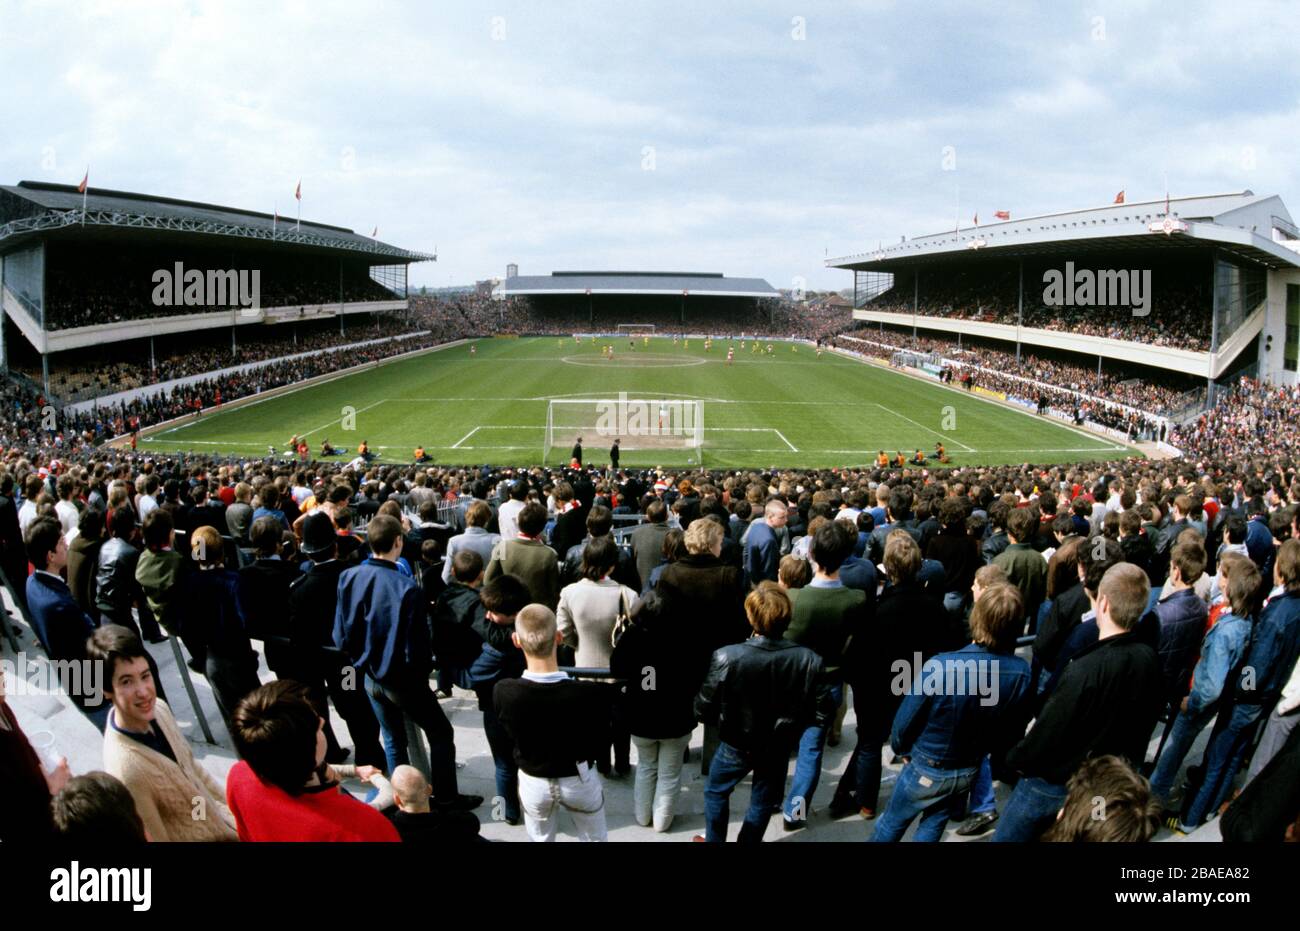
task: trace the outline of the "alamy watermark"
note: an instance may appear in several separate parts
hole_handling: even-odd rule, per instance
[[[1043,304],[1047,306],[1131,306],[1133,316],[1148,316],[1151,305],[1151,270],[1077,269],[1073,262],[1067,262],[1064,270],[1050,269],[1044,272]]]
[[[65,868],[56,868],[50,872],[51,885],[49,895],[51,901],[57,903],[129,903],[135,912],[149,911],[151,907],[152,869],[148,867],[82,867],[76,859]]]
[[[616,400],[596,401],[597,419],[596,432],[602,436],[693,436],[696,430],[697,406],[695,402],[676,400],[629,400],[626,392],[620,392]]]
[[[1000,691],[999,660],[986,658],[952,659],[923,661],[922,653],[916,652],[912,660],[898,659],[891,664],[891,690],[894,695],[957,696],[979,696],[981,705],[988,707],[998,704]]]
[[[50,660],[40,657],[30,661],[25,653],[20,652],[12,659],[0,659],[0,686],[6,696],[17,696],[62,694],[83,699],[83,704],[88,707],[98,707],[104,700],[103,661],[91,660]]]
[[[154,306],[186,306],[202,308],[222,308],[236,306],[248,311],[260,309],[260,270],[234,269],[225,270],[185,268],[182,262],[176,262],[172,269],[156,269],[150,278],[155,286],[151,296]]]

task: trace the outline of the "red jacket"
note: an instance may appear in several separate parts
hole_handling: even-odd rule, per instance
[[[306,791],[293,797],[279,788],[262,782],[245,761],[240,760],[231,770],[226,785],[227,802],[234,817],[241,842],[400,842],[400,837],[390,821],[377,811],[343,792],[336,786]]]

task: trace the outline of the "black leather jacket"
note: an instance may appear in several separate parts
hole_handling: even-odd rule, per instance
[[[708,672],[694,703],[697,717],[706,724],[717,724],[720,738],[741,752],[764,752],[793,748],[808,725],[825,723],[834,713],[830,693],[831,683],[825,675],[823,660],[813,650],[789,641],[755,637],[740,643],[726,646],[714,651]]]
[[[95,583],[95,601],[101,611],[123,611],[129,616],[131,606],[138,602],[143,610],[147,611],[135,574],[140,552],[138,548],[119,538],[110,538],[100,548]]]

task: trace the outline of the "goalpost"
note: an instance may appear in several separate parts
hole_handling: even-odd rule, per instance
[[[652,324],[617,324],[617,333],[620,335],[627,335],[631,336],[640,335],[646,335],[651,336],[655,335],[656,329],[656,325]]]
[[[666,461],[680,462],[687,465],[701,465],[703,444],[703,402],[699,400],[630,398],[621,393],[616,399],[552,399],[548,403],[542,466],[554,464],[569,465],[572,448],[581,437],[584,449],[584,459],[587,463],[608,461],[608,450],[618,438],[622,453],[657,451],[677,454],[666,457]]]

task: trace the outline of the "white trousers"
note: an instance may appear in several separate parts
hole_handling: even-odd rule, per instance
[[[526,829],[531,840],[537,842],[554,842],[557,834],[559,813],[565,809],[572,816],[579,841],[607,841],[607,832],[602,783],[599,774],[589,768],[585,775],[557,778],[542,778],[529,775],[521,770],[518,775],[520,801]]]

